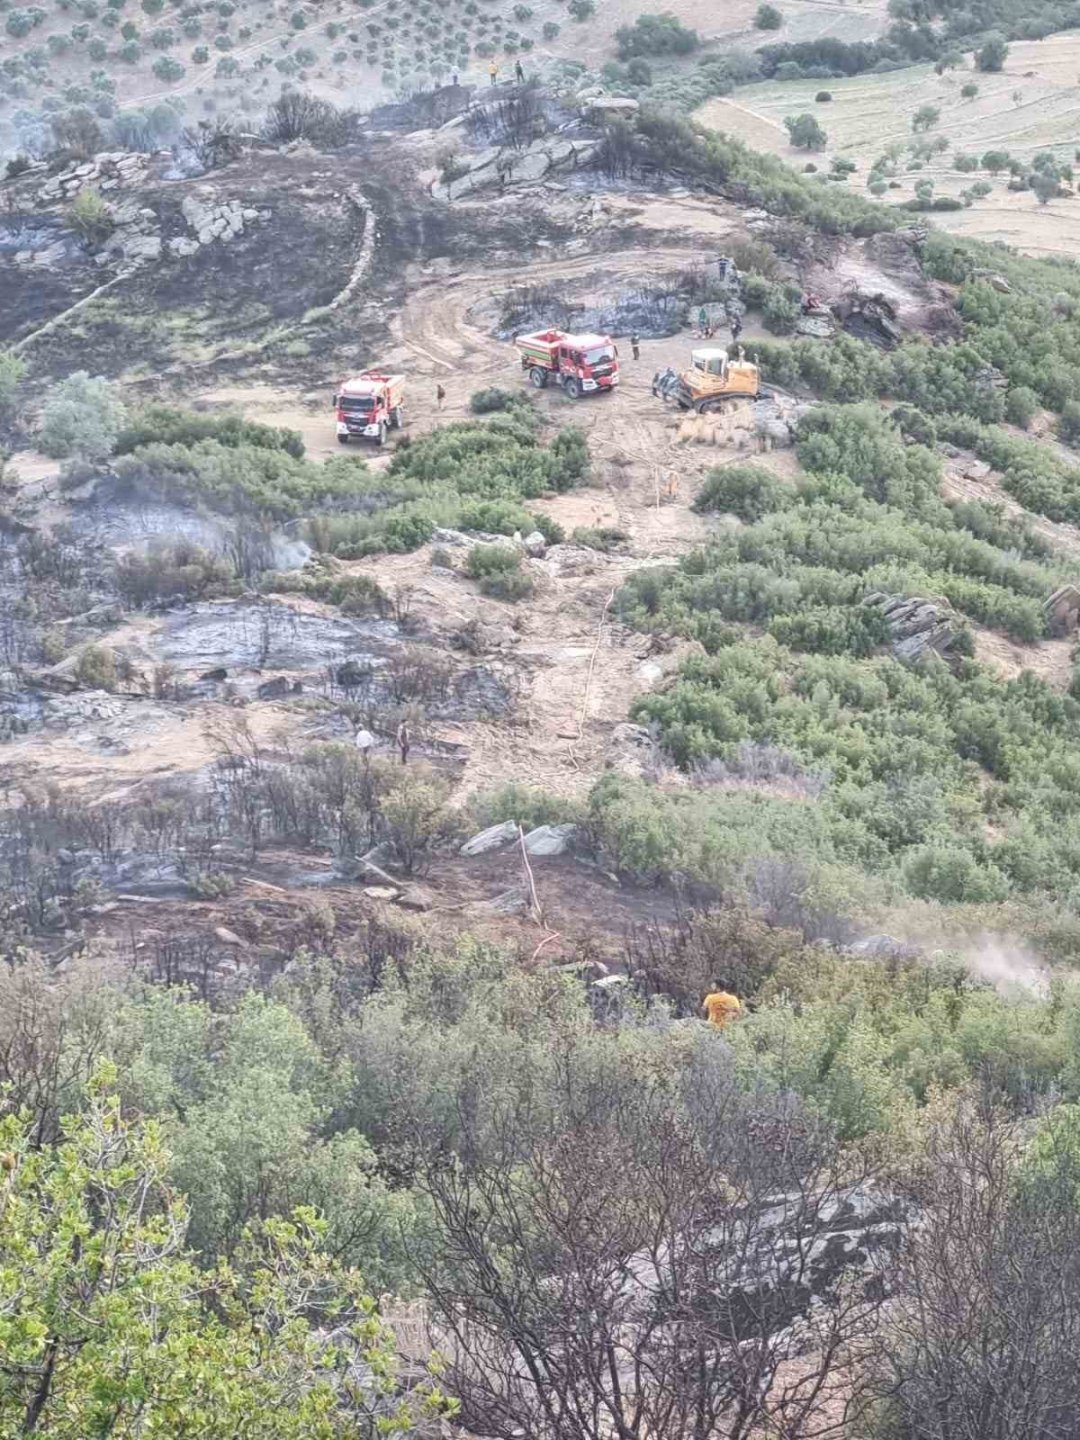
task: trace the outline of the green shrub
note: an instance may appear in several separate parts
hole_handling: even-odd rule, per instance
[[[47,398],[42,410],[38,442],[44,453],[59,458],[73,457],[90,461],[99,461],[111,454],[125,419],[125,411],[113,386],[102,377],[92,377],[80,370],[58,384]]]
[[[798,302],[793,298],[780,286],[773,286],[762,308],[762,318],[765,328],[778,335],[788,334],[793,331],[799,319],[800,311]]]
[[[74,674],[79,684],[88,689],[100,689],[111,691],[116,688],[118,677],[116,658],[112,650],[102,645],[89,645],[79,655]]]
[[[623,549],[629,544],[629,534],[618,527],[602,527],[578,527],[570,534],[572,543],[588,548],[609,553]]]
[[[25,362],[19,357],[9,352],[0,350],[0,419],[7,419],[15,414],[18,389],[26,370]]]
[[[520,783],[511,781],[487,791],[476,792],[469,800],[469,820],[478,830],[510,820],[517,822],[526,832],[539,826],[580,822],[581,817],[580,806],[572,801]]]
[[[469,553],[466,563],[466,571],[473,578],[477,580],[481,593],[492,598],[515,602],[530,595],[534,588],[532,580],[522,569],[521,553],[510,545],[476,545]]]
[[[816,119],[807,112],[796,117],[791,115],[785,119],[784,124],[789,134],[791,146],[798,149],[819,150],[824,148],[827,142],[827,135]]]
[[[996,33],[992,33],[975,55],[975,65],[978,70],[989,73],[1000,72],[1003,68],[1009,52],[1008,47],[1003,37]]]
[[[763,31],[774,31],[780,29],[783,23],[783,15],[777,7],[768,3],[762,3],[758,7],[754,17],[754,27]]]
[[[185,445],[211,439],[231,447],[246,446],[281,450],[298,459],[304,455],[304,442],[298,432],[246,420],[238,414],[229,412],[196,412],[162,404],[150,404],[130,417],[116,440],[115,454],[127,454],[140,447],[155,443]]]
[[[162,56],[153,63],[152,70],[156,78],[167,83],[173,83],[183,78],[185,71],[183,64],[169,56]]]
[[[944,846],[935,846],[918,849],[905,866],[905,879],[911,893],[922,898],[949,903],[979,904],[1005,898],[1009,888],[1004,876],[991,867],[981,865],[969,851]]]
[[[1029,386],[1015,386],[1008,390],[1005,401],[1005,418],[1012,424],[1024,429],[1029,427],[1038,409],[1038,397]]]
[[[760,520],[765,514],[783,507],[791,500],[792,491],[771,472],[760,466],[735,464],[716,468],[710,471],[692,506],[697,513],[724,512],[731,513],[748,522]]]
[[[658,15],[646,13],[638,16],[633,26],[623,26],[615,32],[619,58],[625,61],[637,56],[650,58],[664,54],[685,55],[696,49],[701,43],[696,31],[684,27],[672,13],[666,12]]]
[[[1080,400],[1068,400],[1062,409],[1059,430],[1062,439],[1074,446],[1080,439]]]
[[[80,191],[67,211],[67,221],[70,226],[88,246],[97,246],[110,236],[115,228],[115,220],[108,205],[96,190],[86,187]]]
[[[483,414],[508,411],[515,407],[529,404],[528,397],[519,391],[512,391],[497,387],[491,387],[473,393],[470,399],[470,408],[474,414]]]

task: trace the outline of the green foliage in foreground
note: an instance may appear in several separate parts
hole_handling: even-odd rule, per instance
[[[356,1274],[336,1266],[319,1247],[324,1231],[310,1211],[290,1222],[269,1219],[244,1231],[232,1262],[200,1271],[186,1246],[187,1208],[168,1180],[169,1156],[157,1123],[131,1123],[122,1117],[118,1100],[94,1087],[81,1114],[66,1122],[60,1143],[40,1148],[31,1121],[12,1114],[0,1122],[0,1209],[0,1435],[44,1434],[59,1440],[82,1440],[87,1435],[200,1437],[253,1432],[282,1439],[389,1433],[407,1428],[407,1412],[393,1399],[393,1346]],[[349,1373],[357,1365],[371,1378],[362,1389]]]

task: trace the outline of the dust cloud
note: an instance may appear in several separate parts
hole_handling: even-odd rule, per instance
[[[958,957],[974,975],[992,985],[1001,993],[1018,990],[1045,999],[1049,994],[1051,971],[1020,939],[1000,934],[984,933],[951,946],[947,952],[939,951],[937,955],[943,957],[946,953]]]

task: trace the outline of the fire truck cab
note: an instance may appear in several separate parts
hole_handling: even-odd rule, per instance
[[[575,399],[589,393],[609,391],[619,383],[619,364],[617,347],[611,337],[597,334],[570,334],[554,328],[515,338],[522,369],[528,373],[531,383],[538,389],[544,388],[553,380],[562,385],[568,395]]]
[[[401,427],[404,404],[404,377],[374,371],[365,371],[341,382],[334,397],[338,442],[345,445],[353,438],[373,440],[378,445],[384,445],[388,429]]]

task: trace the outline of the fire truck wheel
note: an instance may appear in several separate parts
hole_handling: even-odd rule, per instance
[[[348,435],[338,435],[337,438],[339,444],[344,445],[348,443],[349,437]]]
[[[548,377],[547,372],[541,367],[537,366],[530,369],[530,380],[533,386],[538,389],[546,388]]]
[[[567,376],[564,381],[564,387],[567,395],[572,399],[579,399],[582,393],[580,384],[576,377],[571,376]]]

